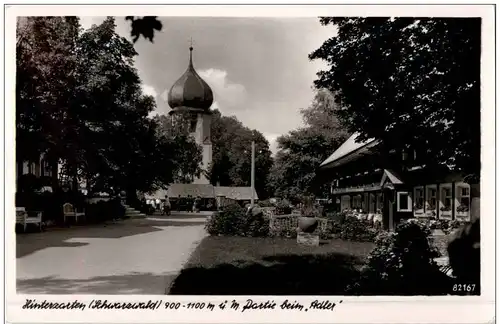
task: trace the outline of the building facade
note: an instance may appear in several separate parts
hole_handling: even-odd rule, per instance
[[[172,109],[169,113],[172,118],[172,123],[179,122],[184,123],[190,133],[195,139],[196,143],[202,147],[202,172],[199,177],[195,178],[193,183],[198,184],[208,184],[209,180],[207,177],[207,173],[212,161],[211,124],[211,113],[210,108],[213,102],[213,92],[209,86],[198,74],[194,68],[192,59],[193,47],[190,47],[189,63],[186,72],[173,84],[168,93],[168,104]]]
[[[387,155],[380,155],[377,150],[380,145],[379,141],[372,139],[365,141],[357,141],[358,134],[354,134],[327,159],[320,165],[320,172],[331,179],[331,198],[337,211],[353,210],[370,219],[377,218],[381,220],[384,228],[391,229],[402,219],[409,218],[432,218],[468,222],[475,218],[479,217],[479,203],[480,191],[479,184],[469,183],[464,175],[450,170],[447,166],[430,166],[420,159],[417,151],[407,152],[391,152]]]

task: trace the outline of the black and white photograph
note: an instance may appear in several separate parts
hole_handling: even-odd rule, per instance
[[[5,144],[15,150],[15,193],[15,219],[5,227],[15,238],[15,277],[17,295],[133,295],[258,296],[480,296],[487,282],[481,282],[482,265],[480,215],[494,219],[494,206],[480,204],[486,189],[491,195],[495,188],[485,186],[484,159],[494,160],[494,137],[486,144],[482,127],[495,121],[481,118],[487,109],[492,116],[495,106],[484,106],[482,72],[484,32],[483,17],[476,15],[453,17],[410,15],[366,15],[360,5],[357,15],[320,14],[301,17],[189,15],[168,15],[168,6],[156,16],[108,15],[95,6],[95,15],[29,15],[16,17],[15,62],[15,142]]]

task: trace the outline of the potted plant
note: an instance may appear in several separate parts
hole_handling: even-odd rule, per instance
[[[305,233],[313,233],[318,226],[318,222],[317,217],[319,213],[318,212],[314,205],[314,198],[309,196],[308,197],[304,197],[303,202],[303,206],[301,210],[301,215],[298,220],[298,226],[300,230]]]

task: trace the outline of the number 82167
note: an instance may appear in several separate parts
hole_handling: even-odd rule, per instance
[[[453,287],[453,292],[474,292],[476,288],[476,285],[474,284],[454,284]]]

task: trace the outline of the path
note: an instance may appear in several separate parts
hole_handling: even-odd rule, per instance
[[[138,220],[127,220],[116,224],[55,230],[41,233],[17,234],[17,285],[18,293],[35,294],[164,294],[167,288],[188,259],[190,254],[206,234],[204,227],[205,218],[191,214],[186,217],[176,215],[175,219],[159,216]]]

